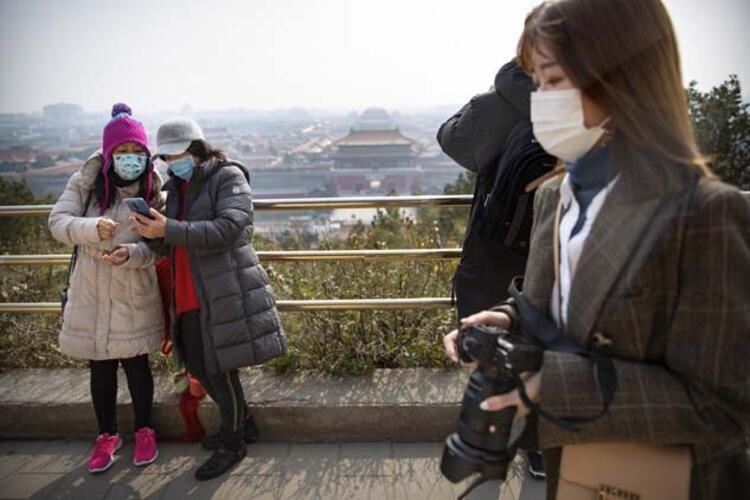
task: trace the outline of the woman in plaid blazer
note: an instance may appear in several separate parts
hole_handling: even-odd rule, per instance
[[[537,192],[530,253],[522,295],[580,345],[612,357],[619,385],[606,414],[572,433],[540,417],[535,432],[536,444],[545,451],[549,498],[555,498],[561,446],[580,443],[625,442],[690,445],[692,460],[690,499],[750,498],[750,202],[740,191],[715,179],[695,143],[682,82],[677,43],[668,13],[659,0],[564,0],[543,3],[528,16],[517,59],[534,78],[538,91],[532,94],[531,113],[536,139],[565,165],[561,175],[545,183]],[[526,391],[541,408],[559,417],[594,416],[603,406],[590,361],[577,355],[546,351],[542,369],[526,378]],[[493,324],[512,329],[520,323],[513,302],[463,319],[463,325]],[[482,408],[492,411],[515,405],[521,415],[529,412],[515,392],[487,399]],[[456,358],[456,331],[444,337],[447,353]]]

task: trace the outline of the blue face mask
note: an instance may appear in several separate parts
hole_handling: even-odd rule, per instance
[[[136,180],[145,170],[146,167],[147,157],[141,154],[115,154],[113,156],[114,170],[118,176],[125,180],[130,181]]]
[[[169,171],[173,173],[176,176],[184,180],[189,181],[192,176],[195,167],[192,155],[169,163]]]

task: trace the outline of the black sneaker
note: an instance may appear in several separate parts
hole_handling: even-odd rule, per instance
[[[195,478],[199,481],[203,481],[215,478],[223,474],[228,471],[237,464],[243,460],[246,454],[246,449],[244,444],[236,450],[228,450],[224,448],[217,449],[206,462],[197,469],[195,473]]]
[[[245,443],[250,444],[258,440],[258,432],[253,420],[252,417],[248,417],[244,422],[242,438]],[[220,433],[216,433],[205,437],[201,443],[203,448],[210,451],[216,450],[220,448]]]
[[[542,456],[539,451],[527,451],[527,460],[529,472],[530,476],[534,479],[539,480],[544,480],[546,476],[544,469]]]

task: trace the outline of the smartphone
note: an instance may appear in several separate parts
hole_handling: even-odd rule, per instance
[[[125,198],[124,201],[130,210],[143,216],[150,219],[154,219],[153,218],[150,213],[149,207],[143,198],[137,197],[139,198]]]

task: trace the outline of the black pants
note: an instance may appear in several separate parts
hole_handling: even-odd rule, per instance
[[[154,384],[147,353],[133,358],[104,360],[90,360],[90,383],[92,399],[98,423],[100,433],[114,434],[118,432],[116,403],[118,388],[117,370],[120,363],[125,371],[135,416],[135,430],[146,426],[151,427],[151,411],[153,403]]]
[[[242,432],[243,424],[248,412],[243,389],[239,377],[239,373],[237,369],[221,373],[209,374],[206,369],[202,334],[199,311],[190,311],[181,315],[179,319],[179,328],[178,347],[183,354],[188,372],[198,379],[219,408],[221,419],[220,440],[223,447],[230,449],[235,449],[242,446]]]

